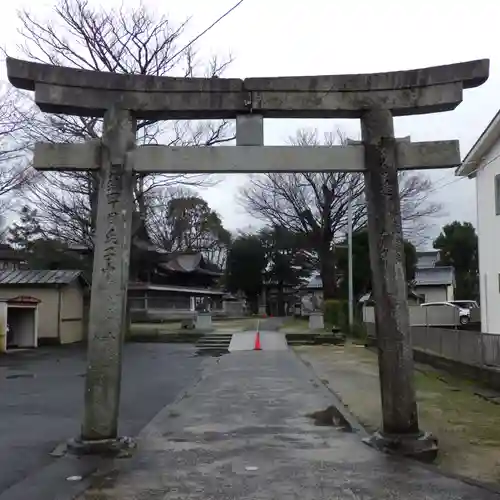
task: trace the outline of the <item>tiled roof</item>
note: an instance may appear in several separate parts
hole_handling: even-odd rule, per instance
[[[322,280],[320,275],[315,275],[317,276],[314,276],[309,280],[305,286],[306,289],[322,289],[323,287]]]
[[[186,273],[191,273],[204,274],[214,276],[220,276],[224,273],[222,273],[205,268],[205,262],[201,253],[187,253],[181,254],[173,255],[168,262],[160,263],[159,267],[170,271]]]
[[[78,278],[82,277],[82,271],[76,270],[8,270],[4,271],[0,271],[0,286],[29,285],[48,285],[69,284]]]

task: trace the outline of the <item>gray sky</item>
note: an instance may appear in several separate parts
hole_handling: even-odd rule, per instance
[[[500,62],[498,53],[498,21],[500,9],[492,0],[461,1],[443,0],[352,0],[348,2],[329,0],[247,0],[201,39],[198,45],[201,55],[231,53],[236,59],[224,75],[238,77],[334,74],[402,70],[490,57],[491,69],[489,81],[479,88],[465,91],[464,101],[454,112],[399,118],[395,120],[397,136],[411,135],[412,140],[459,139],[463,157],[500,107]],[[435,184],[433,196],[445,205],[446,217],[437,221],[438,227],[452,219],[476,221],[475,181],[455,179],[453,171],[438,171],[431,174]],[[160,13],[170,14],[174,21],[179,22],[192,15],[187,34],[197,34],[234,4],[237,0],[187,0],[179,1],[142,0]],[[228,176],[217,186],[203,191],[203,196],[222,216],[226,227],[233,229],[247,226],[253,221],[235,204],[234,196],[239,185],[245,183],[245,176]],[[266,120],[265,125],[265,142],[269,145],[283,144],[299,127],[316,127],[322,132],[340,128],[352,135],[360,134],[358,120]],[[16,9],[25,4],[35,13],[49,9],[53,2],[31,0],[27,2],[6,2],[2,7],[0,40],[10,54],[15,54],[16,31],[17,27]],[[133,5],[139,1],[124,0],[124,4]]]

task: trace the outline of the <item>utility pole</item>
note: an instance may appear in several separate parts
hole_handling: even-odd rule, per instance
[[[348,318],[350,330],[353,326],[354,321],[353,316],[353,266],[352,243],[352,177],[349,182],[348,203]]]

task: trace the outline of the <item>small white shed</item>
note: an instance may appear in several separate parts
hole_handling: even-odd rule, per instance
[[[28,348],[37,347],[38,343],[38,306],[41,301],[35,297],[27,296],[18,296],[8,299],[0,299],[0,352],[4,352],[16,348]]]
[[[89,285],[80,270],[8,270],[0,272],[0,329],[4,318],[7,314],[7,323],[9,327],[9,333],[7,337],[7,325],[0,332],[3,336],[5,345],[9,345],[21,347],[35,347],[42,344],[66,344],[84,340],[86,333],[89,291]],[[36,340],[27,342],[32,335],[26,333],[29,324],[36,325],[35,333]],[[32,302],[27,302],[26,298],[30,298]],[[36,311],[32,311],[36,302]]]

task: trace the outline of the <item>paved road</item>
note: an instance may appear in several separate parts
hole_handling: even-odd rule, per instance
[[[258,321],[259,329],[262,331],[277,331],[282,325],[286,318],[278,317],[273,317],[271,318],[261,319]]]
[[[298,499],[307,500],[387,500],[498,500],[499,494],[442,475],[432,468],[423,466],[414,461],[384,455],[363,444],[359,436],[330,426],[316,426],[307,414],[339,403],[291,350],[230,353],[216,360],[210,360],[204,367],[204,377],[188,391],[190,396],[159,413],[139,436],[139,447],[133,458],[116,461],[113,465],[116,470],[95,476],[90,489],[78,499],[89,500],[100,498],[127,500],[169,499],[272,500]]]
[[[0,357],[0,493],[55,460],[49,454],[59,443],[78,434],[82,412],[85,363],[85,350],[80,346],[43,348]],[[126,344],[124,355],[120,428],[121,435],[135,435],[161,408],[173,401],[185,386],[193,382],[202,358],[193,356],[195,351],[191,346],[162,344],[141,344]]]

